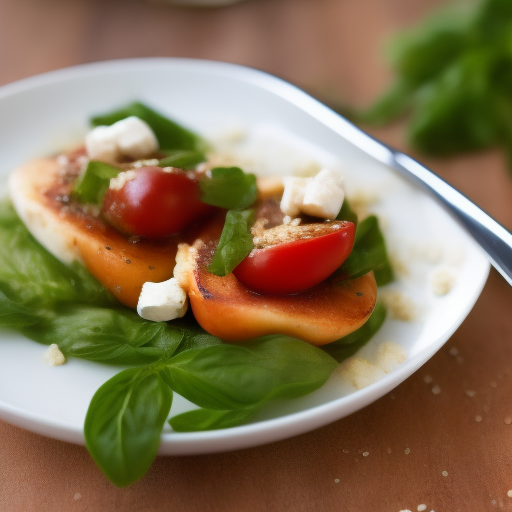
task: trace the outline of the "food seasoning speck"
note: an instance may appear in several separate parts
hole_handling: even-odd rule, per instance
[[[437,395],[441,393],[441,390],[439,386],[438,385],[434,385],[436,386],[433,386],[431,391],[432,391],[433,394]]]
[[[334,481],[335,483],[339,483],[340,481],[340,480],[336,478]]]
[[[504,419],[505,424],[509,425],[512,424],[512,417],[508,416]]]
[[[448,475],[448,473],[445,469],[443,472],[442,470],[442,475],[443,477],[447,477]]]
[[[433,378],[429,375],[425,375],[424,380],[425,383],[428,384],[429,384],[433,382]]]
[[[478,415],[475,417],[475,421],[477,422],[481,422],[482,420],[482,416]]]
[[[368,453],[370,452],[366,451],[361,454],[365,457],[366,457],[370,454]]]
[[[426,510],[426,508],[427,508],[425,504],[420,504],[419,506],[418,504],[417,510],[418,512],[422,512]]]
[[[466,390],[465,393],[468,397],[474,397],[476,395],[476,391],[472,390]]]
[[[78,500],[81,499],[82,495],[81,494],[77,492],[77,494],[76,492],[73,498],[74,500]]]
[[[404,451],[404,452],[407,456],[410,452],[410,448],[406,448]]]
[[[507,496],[511,498],[512,498],[512,490],[508,490],[507,492]]]

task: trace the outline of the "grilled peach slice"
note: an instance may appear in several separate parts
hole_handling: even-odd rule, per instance
[[[233,274],[222,277],[215,276],[206,270],[214,251],[223,220],[219,217],[205,228],[193,246],[182,244],[178,250],[176,275],[181,285],[188,293],[192,310],[197,321],[206,331],[224,340],[232,342],[244,342],[260,336],[272,334],[282,334],[298,338],[317,346],[332,342],[352,332],[362,326],[370,316],[376,304],[377,288],[373,272],[354,280],[344,281],[330,278],[303,292],[291,295],[265,295],[252,292],[239,282]]]
[[[11,175],[9,185],[10,193],[15,209],[33,235],[47,250],[66,263],[78,260],[121,302],[130,307],[136,307],[142,285],[147,281],[160,282],[172,277],[179,238],[175,236],[156,241],[127,237],[108,225],[94,213],[70,200],[71,191],[79,169],[72,162],[63,168],[55,158],[47,158],[35,160],[15,170]]]

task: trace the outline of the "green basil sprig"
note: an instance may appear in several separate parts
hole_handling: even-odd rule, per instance
[[[109,479],[118,486],[124,487],[138,480],[147,472],[157,453],[162,429],[171,408],[173,393],[161,376],[157,366],[138,369],[128,369],[118,374],[101,386],[92,398],[85,420],[84,432],[87,449],[95,461]]]
[[[390,60],[396,76],[395,82],[387,93],[366,111],[352,114],[355,120],[378,125],[387,123],[404,114],[410,114],[408,136],[411,146],[424,153],[437,156],[450,155],[500,145],[512,156],[512,125],[510,121],[512,109],[512,46],[509,41],[512,30],[512,3],[508,0],[482,0],[472,9],[451,9],[437,13],[421,26],[398,36],[390,48]]]
[[[247,208],[255,202],[257,197],[257,192],[256,177],[252,174],[244,173],[243,170],[237,167],[218,167],[211,169],[211,178],[201,180],[200,184],[201,192],[201,201],[211,205],[232,210],[237,209],[242,210]]]
[[[129,485],[143,476],[156,455],[161,431],[169,412],[173,391],[204,408],[177,416],[169,421],[177,431],[186,431],[225,428],[243,423],[272,398],[297,398],[323,386],[337,365],[336,361],[320,349],[299,340],[283,337],[270,337],[244,347],[225,344],[186,351],[144,368],[125,370],[108,381],[95,393],[88,410],[85,423],[86,446],[96,462],[109,479],[119,486]]]
[[[109,187],[110,180],[118,175],[123,170],[101,161],[90,161],[82,176],[77,180],[73,188],[73,196],[80,202],[85,203],[89,203],[101,206],[105,194]]]
[[[219,276],[226,276],[249,254],[254,247],[253,238],[250,229],[255,219],[255,215],[254,210],[250,209],[245,211],[229,210],[227,213],[224,227],[213,258],[208,268],[209,273]]]
[[[230,428],[244,424],[256,413],[256,409],[248,408],[237,410],[224,410],[198,409],[186,412],[173,417],[168,421],[175,432],[194,432]]]
[[[175,167],[186,170],[193,169],[199,163],[206,161],[206,156],[203,152],[192,150],[169,150],[164,152],[167,156],[159,161],[158,167]]]
[[[387,311],[385,307],[381,302],[377,302],[375,308],[370,317],[364,325],[352,333],[332,343],[323,346],[324,351],[326,352],[339,362],[341,362],[354,354],[368,342],[381,327],[386,319]]]
[[[355,238],[354,247],[351,254],[338,270],[333,274],[344,279],[354,279],[362,276],[373,270],[378,285],[383,286],[393,280],[393,271],[387,253],[385,241],[379,226],[378,219],[375,215],[371,215],[358,224]]]
[[[345,198],[342,205],[341,209],[336,218],[336,220],[352,222],[356,227],[358,223],[358,217],[355,211],[351,207],[349,201]]]
[[[203,152],[207,149],[207,145],[201,137],[152,109],[146,105],[139,102],[135,102],[112,112],[96,116],[91,119],[92,126],[106,125],[109,126],[116,122],[131,116],[139,117],[149,125],[157,138],[161,150],[187,150]]]

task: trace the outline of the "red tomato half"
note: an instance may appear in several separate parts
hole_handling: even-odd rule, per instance
[[[182,231],[188,226],[202,217],[213,208],[201,202],[199,185],[193,174],[177,169],[169,173],[158,167],[144,167],[135,171],[135,177],[124,184],[119,190],[109,189],[105,195],[102,208],[102,212],[107,220],[120,231],[127,234],[157,238],[165,237]]]
[[[339,228],[334,231],[313,238],[301,239],[260,249],[256,249],[237,266],[233,272],[236,278],[250,290],[264,294],[288,294],[299,293],[320,283],[335,271],[346,259],[350,254],[353,248],[355,233],[355,225],[350,222],[338,222]]]

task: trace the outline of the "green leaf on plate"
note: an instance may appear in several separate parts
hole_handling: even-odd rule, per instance
[[[84,426],[84,431],[86,446],[90,454],[107,477],[117,486],[124,487],[142,478],[151,465],[157,453],[163,426],[169,414],[173,393],[162,378],[157,368],[147,367],[148,368],[124,370],[103,384],[94,395],[88,409]]]
[[[207,149],[207,145],[203,139],[196,134],[164,116],[146,105],[139,102],[134,102],[124,107],[109,113],[96,116],[91,119],[92,126],[106,125],[109,126],[116,122],[131,116],[135,116],[146,122],[151,128],[158,140],[160,149],[163,150],[189,150],[202,152]]]
[[[256,179],[254,175],[245,173],[239,167],[218,167],[211,170],[211,178],[200,180],[201,196],[201,201],[211,205],[232,210],[237,209],[244,209],[249,207],[256,201],[258,190],[257,191]]]
[[[323,349],[330,355],[339,362],[341,362],[354,354],[368,342],[381,327],[385,320],[387,312],[385,306],[378,301],[370,317],[364,325],[352,333],[334,342],[323,346]]]
[[[94,204],[98,206],[102,205],[104,196],[109,187],[110,180],[118,175],[123,170],[101,161],[89,161],[86,169],[82,176],[76,182],[72,192],[74,197],[80,202]]]
[[[164,152],[167,156],[159,161],[159,167],[174,167],[186,170],[193,169],[199,163],[206,161],[206,156],[203,152],[192,150],[168,150]]]
[[[388,258],[385,240],[379,227],[378,218],[372,214],[357,225],[354,247],[351,254],[343,264],[334,274],[344,279],[355,279],[373,271],[378,285],[381,286],[387,284],[393,280],[393,272]]]
[[[180,414],[173,417],[168,421],[175,432],[191,432],[213,430],[235,427],[245,423],[255,414],[255,410],[251,409],[227,410],[197,409]]]
[[[225,223],[213,259],[208,267],[208,271],[213,274],[219,276],[225,276],[232,272],[235,267],[249,254],[254,247],[253,239],[250,228],[254,222],[255,216],[254,210],[250,209],[245,211],[231,210],[227,212]]]

